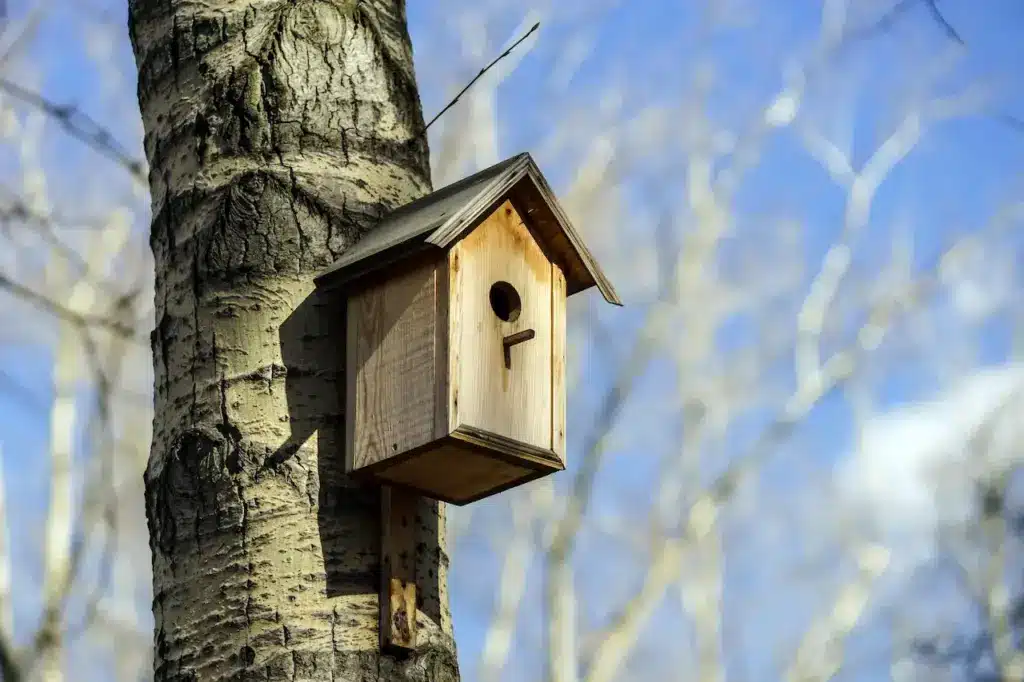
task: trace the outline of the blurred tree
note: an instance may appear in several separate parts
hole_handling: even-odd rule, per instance
[[[972,436],[970,446],[975,469],[988,472],[977,480],[972,498],[969,517],[942,530],[937,566],[951,577],[954,588],[967,606],[964,619],[946,626],[946,635],[925,634],[913,640],[912,650],[927,667],[952,672],[966,682],[1018,682],[1024,679],[1024,586],[1021,580],[1022,557],[1018,549],[1024,542],[1024,506],[1020,499],[1020,462],[1019,416],[1024,410],[1024,391],[1017,391]]]

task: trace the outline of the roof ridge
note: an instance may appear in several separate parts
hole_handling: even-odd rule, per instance
[[[329,286],[360,277],[389,263],[393,263],[425,248],[446,249],[475,225],[478,218],[504,196],[532,216],[533,224],[555,255],[549,256],[565,270],[568,294],[597,285],[608,302],[621,305],[617,294],[577,232],[529,152],[522,152],[399,207],[382,218],[375,227],[354,243],[327,269],[315,278],[317,285]]]

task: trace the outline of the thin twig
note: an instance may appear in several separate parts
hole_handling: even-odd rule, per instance
[[[457,103],[464,94],[484,75],[500,61],[510,55],[514,50],[540,27],[540,22],[537,22],[517,41],[480,71],[446,106],[427,123],[422,132],[418,135],[416,139],[424,135],[437,120]]]
[[[41,21],[43,13],[40,8],[37,7],[32,9],[30,14],[23,22],[24,26],[14,38],[0,56],[0,66],[6,65],[11,59],[21,48],[25,46],[30,36],[35,33]],[[6,10],[6,0],[0,0],[0,1]],[[7,20],[6,12],[1,19]]]
[[[0,78],[0,90],[19,100],[35,107],[51,117],[72,136],[126,168],[134,178],[143,184],[147,183],[144,163],[134,158],[116,142],[114,136],[105,128],[75,107],[59,105],[34,92],[5,79]],[[539,29],[541,22],[537,22],[519,39],[482,69],[446,106],[427,123],[415,140],[426,134],[430,127],[458,102],[465,93],[483,76],[502,60],[507,57],[531,35]]]
[[[963,39],[938,8],[937,4],[937,0],[923,0],[930,13],[935,21],[944,31],[950,39],[962,45],[966,45]]]
[[[75,107],[59,105],[34,92],[5,79],[0,78],[0,90],[11,96],[40,110],[52,118],[69,134],[101,154],[123,166],[135,179],[143,184],[147,183],[144,163],[136,159],[117,143],[113,135],[105,128]]]
[[[85,278],[90,280],[109,293],[116,295],[116,290],[108,281],[95,277],[90,266],[75,249],[68,245],[58,236],[54,220],[50,217],[42,213],[33,211],[20,200],[15,200],[8,206],[0,208],[0,221],[13,221],[34,226],[34,232],[66,261],[82,273]]]
[[[50,313],[59,318],[79,327],[97,327],[104,328],[130,340],[139,340],[135,330],[129,326],[119,322],[100,317],[81,315],[54,301],[44,295],[34,291],[16,282],[5,275],[0,273],[0,288],[4,288],[20,298]]]
[[[879,19],[873,23],[857,30],[848,32],[841,43],[841,48],[845,49],[857,41],[869,39],[874,35],[889,30],[902,13],[913,6],[916,1],[924,4],[935,22],[950,40],[963,47],[967,47],[966,42],[960,34],[946,18],[939,8],[936,0],[901,0]],[[1018,132],[1024,133],[1024,120],[1008,114],[997,113],[989,115],[989,118]]]
[[[881,17],[869,25],[847,32],[842,42],[844,48],[859,40],[863,40],[888,30],[895,24],[897,19],[916,4],[922,4],[927,8],[933,19],[947,36],[951,40],[963,46],[967,45],[961,36],[945,17],[937,5],[936,0],[901,0]]]

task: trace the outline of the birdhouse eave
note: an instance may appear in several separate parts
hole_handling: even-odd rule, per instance
[[[536,164],[528,153],[522,153],[407,204],[385,217],[378,226],[357,242],[315,280],[318,287],[329,288],[401,261],[430,248],[447,249],[471,231],[503,201],[510,200],[527,222],[545,251],[565,272],[569,296],[596,285],[609,304],[622,305],[621,300],[574,228]]]

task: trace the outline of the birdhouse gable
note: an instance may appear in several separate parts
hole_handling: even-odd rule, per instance
[[[553,282],[560,268],[549,260],[510,201],[506,201],[452,248],[448,258],[451,300],[449,326],[451,376],[449,411],[450,427],[468,426],[545,450],[552,450],[552,388],[548,379],[552,374],[552,317],[554,306],[564,306],[564,289],[560,291],[562,300],[555,301]]]
[[[548,259],[559,266],[566,275],[566,295],[572,295],[596,285],[608,302],[621,306],[621,300],[569,220],[531,156],[525,153],[513,157],[401,207],[384,218],[381,223],[348,249],[343,256],[317,278],[316,283],[320,288],[331,288],[349,283],[385,266],[392,265],[426,251],[448,249],[472,232],[505,202],[510,202]]]

